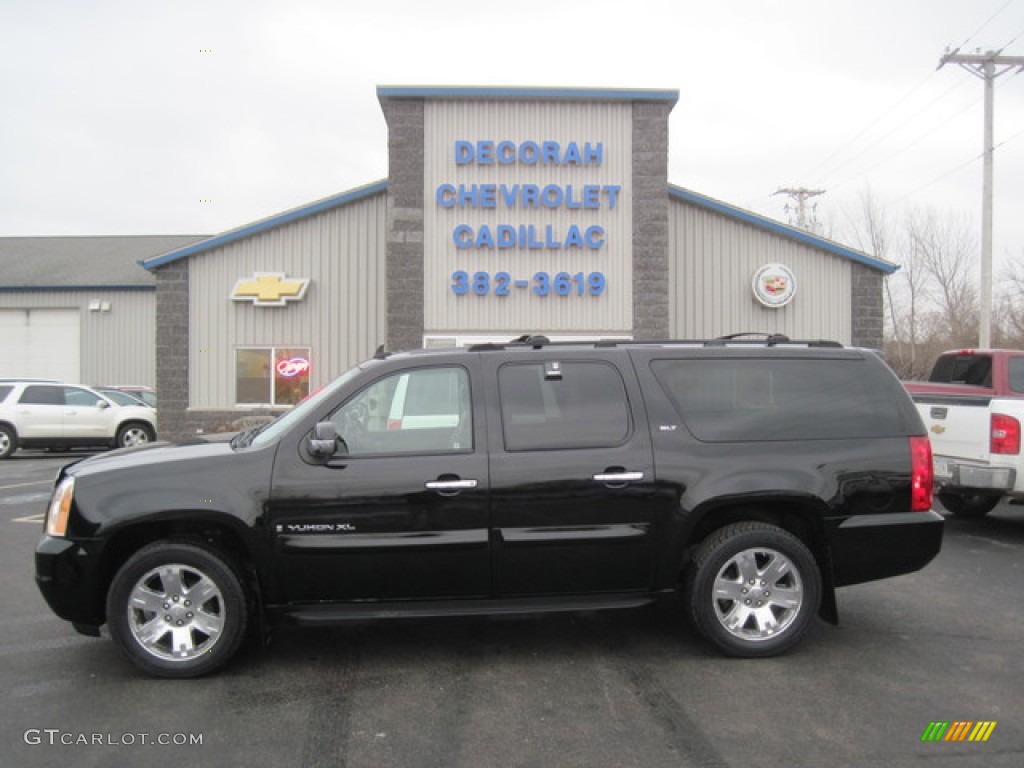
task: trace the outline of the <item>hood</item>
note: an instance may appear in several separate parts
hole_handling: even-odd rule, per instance
[[[190,461],[204,461],[234,454],[230,444],[230,439],[233,435],[218,435],[210,439],[200,438],[177,443],[161,442],[150,443],[139,447],[120,449],[92,456],[68,465],[66,469],[68,474],[79,476],[85,476],[101,472],[147,467],[156,464],[164,465]]]

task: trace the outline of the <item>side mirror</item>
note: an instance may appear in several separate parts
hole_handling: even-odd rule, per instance
[[[329,421],[316,423],[307,441],[306,447],[310,455],[316,458],[328,459],[334,455],[338,442],[338,437],[335,425]]]
[[[110,407],[110,403],[105,400],[101,399],[96,402],[96,407],[100,409],[105,409]]]

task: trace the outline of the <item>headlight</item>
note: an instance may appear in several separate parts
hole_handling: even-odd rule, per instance
[[[72,502],[74,487],[74,477],[66,477],[57,487],[52,498],[48,509],[46,521],[46,531],[48,535],[61,537],[65,535],[67,527],[69,514]]]

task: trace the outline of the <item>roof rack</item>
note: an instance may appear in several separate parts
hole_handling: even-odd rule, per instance
[[[742,346],[795,346],[815,348],[843,348],[842,344],[836,341],[820,339],[802,340],[794,340],[783,334],[744,332],[709,339],[693,340],[648,340],[602,339],[594,341],[551,341],[547,336],[525,334],[507,342],[488,342],[468,346],[468,351],[482,352],[521,348],[540,349],[546,347],[555,347],[588,346],[596,348],[612,348],[622,346],[674,346],[711,347]]]

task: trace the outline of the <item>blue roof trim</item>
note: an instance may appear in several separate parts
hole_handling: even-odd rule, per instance
[[[378,98],[412,98],[459,99],[504,98],[527,99],[595,101],[665,101],[676,104],[680,93],[676,90],[580,88],[467,87],[452,87],[380,86],[377,89]]]
[[[148,259],[137,262],[146,269],[151,270],[175,261],[244,239],[268,230],[306,218],[360,200],[385,192],[388,187],[388,181],[379,181],[353,190],[326,198],[221,234],[188,246]]]
[[[841,245],[835,242],[808,232],[733,206],[674,185],[669,185],[669,197],[686,202],[788,239],[797,241],[818,249],[832,253],[891,275],[901,267],[896,264],[875,258],[865,253]]]
[[[16,292],[20,293],[29,292],[68,292],[72,291],[81,292],[124,291],[156,291],[156,284],[117,284],[113,285],[95,284],[88,285],[0,285],[0,292]]]

